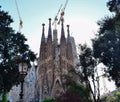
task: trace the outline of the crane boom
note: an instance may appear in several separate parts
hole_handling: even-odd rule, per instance
[[[19,31],[20,33],[22,26],[23,28],[23,22],[21,18],[18,6],[17,1],[15,0],[15,4],[16,4],[17,11],[19,18]]]
[[[62,7],[62,4],[61,4],[56,16],[58,16],[59,13]]]
[[[67,5],[68,1],[69,0],[66,0],[66,2],[63,9],[64,11]]]
[[[62,7],[62,4],[61,4],[59,9],[56,15],[52,24],[53,26],[55,23],[55,29],[56,27],[56,23],[58,19],[58,15]]]
[[[60,21],[64,21],[64,18],[63,17],[65,13],[65,9],[68,3],[68,0],[66,0],[65,4],[62,10],[61,9],[61,14],[60,18],[58,22],[59,25],[60,23]]]

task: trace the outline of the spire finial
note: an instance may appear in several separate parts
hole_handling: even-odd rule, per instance
[[[42,25],[43,26],[45,26],[44,22]]]
[[[45,25],[43,22],[42,26],[44,27]]]
[[[43,27],[42,30],[42,36],[41,41],[45,42],[43,41],[45,41],[45,34],[44,33],[45,29],[44,28],[45,24],[43,22],[42,27]]]
[[[64,24],[62,20],[61,22],[61,37],[65,37],[64,26]]]
[[[67,26],[69,30],[69,26],[71,25],[67,25]]]
[[[51,26],[51,18],[49,18],[49,23]]]
[[[42,24],[43,28],[43,32],[41,33],[44,33],[44,28],[45,24],[44,23]]]
[[[67,29],[69,32],[69,29],[70,25],[67,25]]]
[[[48,37],[51,36],[52,36],[51,24],[51,18],[49,18],[49,28],[48,33]]]
[[[70,36],[70,32],[69,29],[70,25],[67,25],[67,26],[68,38]]]

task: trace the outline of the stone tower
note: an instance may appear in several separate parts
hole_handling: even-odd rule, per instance
[[[49,98],[58,97],[60,94],[65,92],[66,91],[65,80],[62,76],[68,73],[68,71],[70,67],[74,67],[73,52],[72,45],[70,40],[70,36],[69,25],[67,25],[67,39],[65,36],[64,24],[65,23],[61,22],[61,31],[60,44],[58,44],[58,36],[57,29],[55,28],[52,33],[51,23],[51,19],[49,19],[49,23],[48,34],[47,38],[45,38],[45,24],[42,25],[42,33],[40,49],[39,57],[38,68],[38,77],[37,88],[37,92],[39,99],[40,100],[44,100],[42,99]]]

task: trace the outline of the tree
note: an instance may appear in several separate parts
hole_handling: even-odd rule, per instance
[[[20,61],[26,61],[30,68],[30,62],[35,60],[36,59],[36,55],[30,50],[28,45],[25,43],[27,40],[24,35],[18,32],[16,34],[15,32],[10,25],[13,21],[13,20],[9,14],[8,16],[8,13],[0,9],[0,92],[3,93],[9,92],[13,85],[18,84],[19,80],[19,75],[18,66]]]
[[[80,51],[81,53],[79,54],[80,66],[81,79],[86,86],[93,97],[94,101],[94,102],[98,102],[99,100],[100,95],[99,84],[99,79],[97,71],[97,60],[94,58],[92,49],[86,46],[88,45],[85,44],[83,45],[79,45]],[[92,80],[93,88],[91,86],[91,81],[89,80]],[[90,101],[89,99],[90,102],[92,98],[89,96]]]
[[[77,94],[73,92],[67,92],[69,91],[66,92],[59,98],[57,102],[83,102],[78,94]]]
[[[116,12],[114,13],[119,14],[120,12],[120,0],[109,0],[109,2],[107,2],[107,7],[108,7],[110,12]]]
[[[68,86],[68,88],[66,92],[62,94],[61,93],[61,97],[60,95],[57,99],[56,98],[57,102],[89,102],[88,99],[88,97],[87,97],[89,93],[86,91],[88,91],[83,85],[76,82],[70,79],[71,80]]]
[[[101,97],[100,102],[120,102],[120,92],[117,92],[112,95],[109,95]]]
[[[107,66],[106,72],[109,78],[109,79],[113,79],[118,87],[120,86],[120,16],[117,11],[116,14],[114,16],[110,17],[106,17],[100,21],[99,20],[98,24],[100,27],[99,32],[98,30],[98,34],[96,34],[96,36],[93,40],[93,45],[94,57],[99,59],[99,62],[101,62],[106,66]],[[110,6],[112,10],[113,6],[115,8],[116,6],[114,2],[116,2],[116,0],[111,0],[108,2],[109,8]],[[119,1],[117,5],[119,5],[120,4]]]

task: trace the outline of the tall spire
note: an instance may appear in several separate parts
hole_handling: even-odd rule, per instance
[[[69,41],[70,40],[70,36],[69,25],[67,25],[67,34],[68,32],[67,40]]]
[[[45,46],[45,42],[46,44],[45,37],[45,27],[44,29],[45,24],[42,24],[42,34],[40,47],[40,51],[39,55],[40,59],[39,60],[41,61],[45,59],[45,50],[44,52]]]
[[[47,53],[47,57],[52,56],[52,35],[51,22],[51,18],[49,18],[49,27],[48,32],[47,45],[47,51],[48,49]]]
[[[67,58],[71,63],[73,66],[73,51],[71,39],[70,34],[69,25],[67,25],[67,34],[68,32],[67,39],[67,53],[66,51]],[[72,65],[69,65],[69,69],[71,66]]]
[[[49,28],[48,33],[48,37],[52,37],[52,33],[51,26],[51,18],[49,18]]]
[[[61,22],[61,38],[65,38],[64,25],[63,19]]]
[[[41,42],[45,42],[45,27],[44,29],[45,24],[42,24],[43,28],[42,29],[42,35]]]

